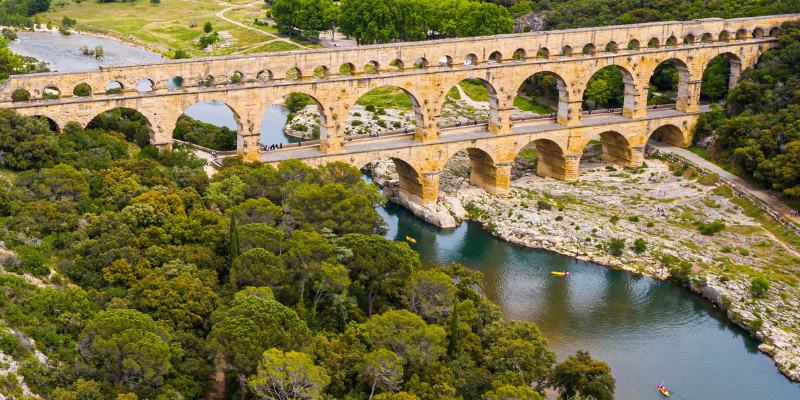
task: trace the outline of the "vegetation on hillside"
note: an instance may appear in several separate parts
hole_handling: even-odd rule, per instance
[[[103,115],[102,125],[128,131],[116,132],[69,123],[55,136],[44,121],[25,118],[9,110],[0,110],[0,168],[0,238],[6,247],[0,251],[0,352],[10,355],[19,368],[0,383],[2,392],[21,399],[17,376],[36,394],[49,399],[165,399],[200,398],[207,392],[218,398],[236,398],[459,399],[505,398],[511,393],[538,400],[547,386],[610,399],[615,384],[606,365],[580,354],[559,368],[535,324],[502,320],[498,308],[474,289],[482,277],[462,266],[422,266],[418,254],[405,243],[381,237],[382,222],[374,208],[384,200],[375,187],[362,181],[360,170],[340,162],[313,168],[293,159],[274,166],[231,160],[210,180],[202,169],[204,162],[179,147],[166,152],[147,145],[141,148],[125,138],[137,138],[139,126],[121,113]]]
[[[781,192],[787,197],[795,200],[800,199],[800,114],[800,23],[788,23],[783,26],[783,32],[779,37],[782,47],[769,51],[762,56],[756,68],[745,71],[738,85],[727,96],[727,107],[703,115],[698,125],[694,141],[701,141],[711,135],[713,141],[709,154],[715,159],[725,164],[729,164],[759,183]]]

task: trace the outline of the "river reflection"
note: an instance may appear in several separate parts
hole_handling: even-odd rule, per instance
[[[554,253],[515,246],[493,237],[475,223],[464,223],[451,230],[440,230],[423,222],[399,207],[390,204],[378,211],[388,223],[387,237],[400,241],[408,234],[418,239],[414,246],[426,263],[460,262],[483,273],[485,278],[482,288],[488,297],[497,302],[506,318],[536,322],[561,360],[579,349],[589,350],[593,357],[604,360],[611,366],[617,383],[617,398],[627,400],[662,398],[655,388],[661,382],[666,383],[676,399],[800,399],[800,385],[791,383],[781,375],[768,357],[757,351],[757,343],[742,330],[726,321],[721,313],[704,300],[678,287],[648,278],[615,271]],[[570,270],[574,275],[569,278],[553,277],[550,270]]]

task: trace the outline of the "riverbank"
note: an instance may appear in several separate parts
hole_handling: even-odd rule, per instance
[[[584,163],[579,182],[571,183],[541,178],[517,165],[510,195],[501,199],[468,184],[469,162],[466,155],[450,161],[442,175],[440,202],[427,212],[438,214],[449,211],[454,221],[469,219],[479,222],[485,229],[501,239],[523,246],[551,250],[583,260],[663,280],[685,274],[686,285],[724,310],[730,320],[745,329],[762,342],[758,349],[770,355],[783,374],[795,381],[800,380],[800,295],[796,287],[800,256],[792,246],[781,241],[747,214],[747,210],[730,191],[708,178],[698,180],[692,171],[657,159],[648,159],[644,168],[624,171],[605,163]],[[768,277],[771,286],[765,297],[758,298],[751,295],[750,282],[754,276]],[[718,219],[726,222],[721,231],[709,236],[699,233],[698,225],[707,226]],[[377,181],[389,179],[384,191],[393,194],[391,167]]]

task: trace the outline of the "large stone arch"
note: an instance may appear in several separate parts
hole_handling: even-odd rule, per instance
[[[470,160],[470,172],[469,181],[471,185],[479,187],[491,194],[496,195],[505,195],[509,192],[510,180],[511,162],[497,162],[495,156],[489,150],[476,147],[472,144],[461,147],[453,148],[447,158],[442,163],[443,169],[446,164],[453,156],[462,151],[466,152]]]
[[[738,83],[744,68],[743,66],[746,60],[733,52],[725,50],[709,54],[708,56],[701,65],[702,68],[699,75],[702,77],[711,62],[718,57],[722,56],[727,58],[730,64],[730,72],[728,84],[728,89],[735,87]]]
[[[586,90],[590,81],[597,73],[606,68],[615,68],[621,72],[624,86],[624,97],[622,105],[622,112],[624,116],[632,118],[637,115],[637,108],[644,108],[643,105],[637,104],[637,100],[639,87],[635,78],[634,69],[626,63],[617,62],[621,60],[617,60],[606,63],[600,63],[593,69],[588,70],[583,78],[579,83],[577,88],[575,97],[583,99]]]
[[[35,120],[40,120],[43,122],[47,123],[50,129],[54,133],[61,133],[61,126],[56,120],[45,115],[38,114],[40,115],[35,115],[28,117]]]
[[[463,81],[468,80],[479,82],[488,90],[489,110],[488,120],[489,130],[495,132],[501,129],[505,125],[509,125],[510,121],[504,121],[500,114],[501,109],[511,108],[500,95],[497,88],[484,76],[472,73],[454,75],[443,81],[441,85],[441,97],[435,101],[440,110],[442,105],[446,101],[446,97],[449,90],[459,84]],[[436,121],[439,126],[444,125],[440,115],[438,121]],[[511,116],[506,116],[509,120]]]
[[[260,127],[264,116],[267,112],[269,107],[274,104],[282,102],[286,97],[295,94],[299,94],[307,96],[311,99],[316,107],[320,118],[319,127],[319,140],[321,149],[326,147],[332,141],[336,141],[333,146],[341,146],[340,142],[343,138],[336,137],[335,130],[335,126],[331,126],[331,121],[330,114],[334,110],[328,110],[322,100],[312,92],[303,90],[298,86],[286,86],[283,90],[274,92],[273,96],[265,97],[265,101],[260,105],[256,111],[257,117],[255,126]]]
[[[351,116],[354,108],[360,99],[371,91],[383,88],[391,88],[398,89],[404,93],[410,100],[414,114],[415,128],[415,138],[421,141],[425,141],[431,133],[427,129],[430,124],[426,124],[428,112],[420,101],[418,95],[413,92],[405,86],[412,86],[410,85],[400,85],[387,83],[363,88],[353,93],[351,97],[352,101],[347,106],[347,120]],[[322,135],[319,136],[322,140]]]
[[[535,145],[538,154],[537,175],[561,180],[572,181],[576,180],[578,176],[578,163],[580,158],[580,154],[568,154],[562,146],[555,141],[549,138],[533,138],[531,142],[520,143],[523,145],[516,147],[515,154],[519,153],[523,148],[531,143]]]
[[[156,144],[160,145],[165,143],[159,143],[158,133],[156,128],[154,126],[154,121],[153,116],[139,109],[122,105],[117,107],[109,107],[94,112],[84,121],[76,121],[86,128],[89,128],[97,118],[106,113],[116,110],[120,110],[130,112],[134,112],[137,114],[141,115],[149,132],[149,143],[156,145]],[[171,138],[172,132],[168,132]]]
[[[643,159],[643,148],[633,148],[631,140],[621,133],[614,130],[607,130],[599,134],[602,150],[601,157],[603,161],[616,164],[625,167],[636,167],[641,166]]]
[[[674,63],[678,73],[678,79],[675,102],[678,109],[684,109],[691,100],[689,86],[690,82],[700,79],[698,76],[692,76],[688,63],[683,59],[679,57],[674,57],[663,60],[659,60],[653,65],[652,69],[646,70],[643,75],[641,81],[645,88],[649,88],[652,79],[658,69],[666,63],[670,62]]]
[[[359,162],[358,167],[362,169],[366,165],[379,159],[389,159],[393,162],[398,175],[400,190],[400,195],[405,197],[405,200],[409,202],[423,205],[435,203],[438,198],[438,170],[437,172],[436,179],[432,181],[426,177],[419,167],[397,155],[385,155],[377,158],[371,157],[365,162]]]
[[[522,87],[527,81],[531,80],[540,75],[546,75],[554,77],[556,81],[557,99],[556,110],[557,122],[563,125],[567,125],[570,118],[570,102],[575,101],[570,97],[571,88],[567,81],[562,76],[560,72],[555,70],[546,69],[544,70],[534,71],[516,86],[518,94]]]
[[[666,124],[658,126],[650,127],[649,126],[647,138],[649,141],[650,139],[670,144],[679,147],[687,147],[691,142],[691,134],[688,129],[682,128],[673,124]]]

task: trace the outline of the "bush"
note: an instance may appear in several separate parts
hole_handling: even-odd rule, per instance
[[[561,221],[563,220],[563,216],[559,215],[555,217],[555,221]]]
[[[369,104],[365,106],[366,111],[371,112],[375,112],[375,106],[371,104]]]
[[[613,224],[617,224],[618,220],[619,222],[619,217],[616,215],[615,215],[610,218],[610,222]]]
[[[88,85],[84,83],[81,83],[72,90],[72,94],[79,97],[88,97],[92,95],[92,88]]]
[[[631,222],[639,222],[640,218],[638,215],[631,215],[633,216],[629,216],[628,219]]]
[[[11,97],[13,102],[29,101],[31,97],[30,92],[24,89],[17,89],[12,92],[12,96]]]
[[[624,252],[625,244],[624,239],[616,238],[612,238],[606,245],[606,251],[613,256],[618,257],[622,256]]]
[[[761,298],[765,296],[769,290],[770,286],[770,282],[766,277],[762,276],[758,276],[751,280],[751,290],[753,297]]]
[[[701,234],[707,236],[713,236],[714,234],[719,232],[725,228],[725,223],[721,220],[717,220],[710,223],[698,223],[698,229]]]
[[[685,285],[689,282],[689,278],[691,273],[692,265],[687,261],[683,260],[676,266],[671,267],[669,270],[670,275],[670,279],[678,284]]]
[[[646,223],[646,227],[650,228],[655,226],[654,222],[650,221],[649,221]]]
[[[537,203],[537,208],[540,210],[550,210],[552,207],[550,203],[548,201],[544,200],[538,200]]]
[[[730,253],[732,251],[732,247],[727,245],[721,248],[721,252],[726,253]]]
[[[639,238],[634,241],[633,249],[635,253],[640,254],[645,252],[647,247],[645,239]]]
[[[740,248],[739,251],[740,254],[745,257],[750,255],[750,253],[748,249],[744,248]]]
[[[719,175],[712,173],[698,177],[697,182],[703,185],[708,186],[712,186],[718,183],[720,178]]]
[[[0,351],[8,355],[17,356],[21,352],[21,347],[16,335],[9,331],[4,328],[0,328]]]

